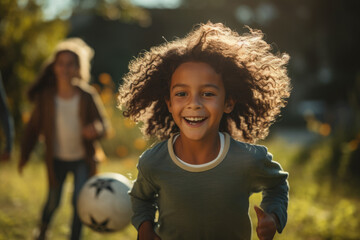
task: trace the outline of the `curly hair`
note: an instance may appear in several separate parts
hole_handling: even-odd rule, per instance
[[[254,142],[267,136],[271,125],[280,113],[281,108],[285,106],[290,95],[290,80],[287,74],[286,66],[290,57],[286,54],[273,54],[271,46],[263,40],[263,33],[259,30],[254,30],[248,27],[249,32],[241,35],[220,23],[209,23],[197,25],[187,36],[152,48],[148,52],[144,52],[129,63],[129,71],[124,77],[124,83],[119,89],[119,107],[124,110],[123,115],[143,124],[142,131],[146,136],[155,136],[161,139],[168,139],[171,134],[179,131],[168,110],[165,99],[169,99],[171,78],[174,71],[181,64],[189,61],[204,62],[210,65],[222,78],[225,87],[226,99],[232,99],[235,103],[233,111],[228,114],[224,114],[220,123],[219,131],[230,133],[233,138],[247,142]]]

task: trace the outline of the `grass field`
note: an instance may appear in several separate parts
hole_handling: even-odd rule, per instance
[[[312,161],[306,165],[294,165],[293,160],[297,155],[299,150],[296,146],[289,146],[284,150],[284,142],[274,140],[267,143],[276,158],[290,174],[289,180],[291,185],[288,224],[284,231],[281,235],[276,235],[275,239],[305,240],[336,239],[360,239],[360,201],[357,195],[349,195],[339,189],[334,192],[329,181],[318,182],[314,174],[310,169],[316,169],[325,153],[320,149],[314,154]],[[45,197],[47,185],[44,165],[35,154],[24,170],[23,176],[19,176],[16,170],[16,163],[18,151],[15,151],[11,162],[0,164],[0,240],[17,239],[32,239],[32,233],[39,221],[40,213]],[[61,206],[55,215],[51,229],[51,239],[57,240],[66,239],[69,233],[71,206],[72,179],[69,177],[66,184]],[[136,179],[136,156],[122,158],[112,158],[100,165],[100,172],[116,172],[124,175],[131,179]],[[119,239],[123,240],[136,239],[136,231],[130,224],[126,229],[118,233],[104,234],[99,234],[85,227],[84,232],[84,239],[88,240],[105,239]],[[261,202],[261,194],[254,194],[251,198],[250,214],[255,226],[256,218],[252,206]],[[257,239],[255,233],[252,239]]]

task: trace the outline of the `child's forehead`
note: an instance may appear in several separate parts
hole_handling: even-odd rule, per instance
[[[181,64],[176,68],[173,74],[173,75],[182,74],[199,74],[214,75],[218,75],[213,67],[209,64],[205,62],[192,61],[188,61]]]
[[[66,61],[77,61],[77,56],[74,52],[70,51],[62,51],[57,53],[55,58],[54,61],[56,62],[63,61],[61,62]]]
[[[178,85],[188,85],[186,84],[194,85],[192,84],[201,85],[223,85],[221,75],[217,73],[210,65],[204,62],[185,62],[180,65],[174,72],[171,79],[171,86]]]

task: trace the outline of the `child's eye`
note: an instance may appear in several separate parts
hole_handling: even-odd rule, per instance
[[[174,94],[176,95],[174,96],[183,97],[187,95],[186,92],[178,92]]]
[[[205,92],[204,91],[203,96],[208,97],[215,96],[215,94],[211,92]]]

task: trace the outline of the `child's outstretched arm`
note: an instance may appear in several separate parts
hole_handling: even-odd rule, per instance
[[[140,169],[137,178],[130,192],[132,207],[134,213],[132,219],[132,223],[138,231],[141,224],[146,221],[154,222],[156,209],[155,202],[155,193],[150,185],[144,177]]]
[[[132,207],[134,213],[132,219],[132,223],[138,231],[139,240],[160,240],[160,238],[155,234],[154,229],[154,222],[156,210],[156,197],[157,191],[153,184],[145,177],[143,172],[141,169],[142,158],[141,156],[138,166],[138,175],[136,180],[130,192],[129,193],[131,197]]]
[[[277,230],[280,234],[281,233],[286,224],[287,220],[288,193],[289,189],[288,184],[286,180],[282,181],[277,186],[264,189],[262,193],[263,198],[261,203],[260,206],[268,213],[274,214],[276,218],[277,221],[278,219]]]
[[[264,211],[260,213],[261,209],[256,209],[258,218],[260,219],[258,226],[258,232],[267,232],[264,229],[270,225],[274,226],[277,231],[281,233],[287,222],[287,216],[288,196],[289,188],[287,180],[288,173],[284,172],[279,164],[272,160],[272,155],[268,153],[266,148],[258,146],[256,164],[252,172],[252,192],[257,192],[262,191],[263,198],[260,206]],[[265,239],[273,239],[272,238],[262,238]]]

